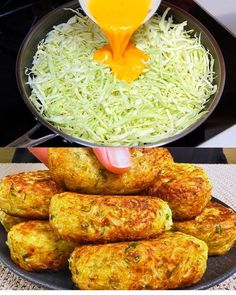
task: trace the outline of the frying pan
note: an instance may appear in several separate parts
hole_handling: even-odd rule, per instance
[[[50,139],[60,136],[69,143],[92,147],[97,146],[101,146],[76,138],[65,133],[45,120],[41,114],[36,109],[29,99],[31,92],[30,86],[26,84],[27,80],[27,76],[25,74],[25,68],[31,68],[33,59],[36,52],[38,43],[41,41],[54,26],[67,21],[67,20],[75,14],[69,10],[65,10],[65,8],[78,9],[79,5],[77,0],[62,5],[45,16],[30,30],[22,44],[17,57],[16,72],[18,86],[22,97],[25,103],[34,116],[37,122],[35,126],[25,134],[9,144],[8,146],[26,147],[31,146],[35,146],[43,143]],[[194,123],[182,132],[174,136],[166,138],[153,144],[141,145],[147,147],[155,147],[168,144],[181,138],[188,134],[201,125],[212,113],[220,100],[224,88],[225,80],[225,65],[223,56],[219,47],[216,41],[209,31],[196,19],[187,12],[176,6],[167,2],[163,1],[158,11],[161,15],[167,7],[171,7],[171,14],[176,22],[188,21],[187,29],[192,29],[196,32],[201,34],[202,44],[207,48],[208,48],[215,60],[215,66],[214,70],[217,76],[216,77],[215,82],[218,86],[217,92],[211,96],[205,107],[206,113]],[[30,138],[32,134],[43,125],[46,126],[51,132],[46,136],[35,139]]]

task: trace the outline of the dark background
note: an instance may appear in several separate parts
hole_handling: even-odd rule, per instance
[[[17,138],[30,129],[35,125],[35,119],[22,100],[17,87],[15,75],[15,64],[17,55],[20,45],[30,28],[45,14],[58,6],[68,2],[63,0],[40,0],[36,1],[24,0],[0,0],[0,98],[1,102],[0,107],[0,146],[4,146]],[[204,24],[210,31],[216,39],[220,46],[224,56],[226,64],[227,76],[225,89],[221,100],[215,111],[203,125],[189,135],[182,139],[171,144],[171,146],[195,146],[201,143],[236,123],[235,105],[236,93],[236,39],[191,0],[170,0],[168,1],[183,8],[188,11]],[[56,138],[45,143],[44,146],[62,146],[67,144],[60,138]],[[43,135],[49,132],[44,126],[38,135]]]
[[[227,160],[225,155],[223,149],[219,148],[207,148],[209,149],[203,148],[179,147],[170,147],[169,150],[173,157],[176,163],[177,162],[184,163],[219,164],[226,164]],[[15,150],[15,153],[12,162],[19,163],[30,163],[39,162],[39,160],[32,155],[27,149],[19,148]]]

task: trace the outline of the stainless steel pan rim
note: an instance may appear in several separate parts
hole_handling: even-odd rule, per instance
[[[61,14],[68,14],[68,19],[70,12],[64,8],[70,8],[75,9],[79,7],[78,1],[76,0],[67,3],[61,6],[44,16],[38,23],[34,25],[25,38],[18,53],[16,65],[16,74],[17,82],[22,98],[27,106],[39,122],[53,132],[53,133],[43,138],[36,140],[37,141],[30,139],[28,135],[33,132],[28,133],[24,136],[24,141],[21,143],[21,138],[9,144],[9,146],[15,146],[14,142],[19,146],[23,147],[36,145],[59,135],[68,142],[90,147],[100,147],[105,145],[98,145],[69,135],[60,130],[45,120],[41,114],[39,114],[29,99],[29,93],[27,93],[27,87],[30,87],[25,83],[24,70],[27,65],[26,61],[27,57],[31,59],[31,65],[34,53],[35,54],[36,47],[29,52],[30,44],[37,36],[37,35],[45,24],[54,20],[53,24],[55,25],[63,22],[62,18],[58,19]],[[182,132],[152,144],[142,144],[141,147],[155,147],[169,144],[187,135],[200,126],[212,113],[216,107],[220,99],[223,92],[225,81],[225,65],[222,53],[216,41],[209,31],[194,17],[182,9],[170,3],[163,1],[161,5],[160,9],[164,9],[170,7],[175,19],[176,13],[185,18],[191,25],[196,32],[201,32],[202,36],[206,39],[207,47],[212,49],[211,53],[212,53],[218,65],[218,87],[217,91],[209,101],[208,112],[200,118],[194,123]],[[37,129],[41,125],[37,124],[33,129]]]

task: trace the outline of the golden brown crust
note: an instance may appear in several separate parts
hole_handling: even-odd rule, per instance
[[[208,246],[209,250],[209,255],[222,255],[226,253],[235,245],[236,241],[236,214],[234,211],[219,204],[211,202],[209,202],[203,212],[193,220],[182,222],[175,222],[174,225],[175,228],[180,231],[194,236],[206,242]]]
[[[0,208],[7,213],[11,215],[21,217],[33,219],[47,219],[49,214],[49,207],[50,201],[52,196],[63,191],[63,189],[51,178],[48,170],[40,171],[26,172],[9,175],[2,178],[0,185]]]
[[[75,246],[76,245],[70,242],[64,241],[54,232],[47,221],[29,221],[22,223],[18,224],[12,227],[8,234],[8,238],[7,243],[10,250],[11,258],[17,265],[24,269],[28,271],[38,271],[51,270],[55,271],[60,269],[64,267],[68,264],[68,259]]]
[[[11,228],[15,225],[22,222],[28,221],[28,219],[20,217],[16,217],[8,214],[1,210],[0,211],[0,222],[4,228],[7,232],[10,231]]]
[[[53,179],[57,182],[71,191],[75,191],[80,193],[97,194],[135,194],[147,188],[153,181],[160,167],[163,162],[173,161],[172,157],[166,148],[138,148],[130,149],[132,165],[130,171],[118,175],[107,171],[99,162],[91,149],[87,148],[49,148],[49,168]]]
[[[175,220],[187,220],[191,219],[200,214],[208,202],[211,198],[211,194],[212,186],[208,176],[203,169],[192,164],[170,163],[172,164],[163,166],[156,179],[154,183],[148,188],[146,193],[149,195],[155,196],[164,200],[168,202],[169,205],[172,210],[173,218]]]
[[[130,240],[142,239],[155,237],[164,231],[170,229],[172,225],[171,211],[167,203],[160,199],[143,196],[110,196],[84,195],[68,192],[54,195],[51,201],[50,208],[50,223],[57,231],[62,238],[76,242],[98,242]]]
[[[199,281],[203,275],[206,269],[207,253],[207,245],[203,242],[191,236],[179,233],[166,232],[154,240],[133,242],[128,242],[100,245],[79,246],[73,252],[69,261],[72,274],[72,279],[76,286],[81,289],[90,290],[100,289],[105,290],[109,289],[122,290],[153,289],[173,289],[188,286]]]

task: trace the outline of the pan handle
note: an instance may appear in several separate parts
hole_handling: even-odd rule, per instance
[[[58,136],[58,134],[54,133],[48,135],[35,139],[30,138],[30,136],[34,134],[42,125],[39,123],[38,122],[35,126],[23,135],[18,138],[12,142],[7,145],[6,147],[16,147],[25,148],[29,147],[36,146]]]

